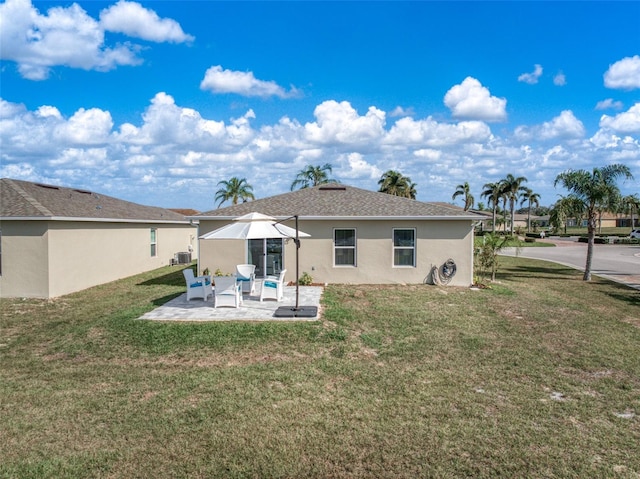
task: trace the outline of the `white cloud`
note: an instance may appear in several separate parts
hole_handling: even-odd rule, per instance
[[[206,118],[197,110],[179,105],[170,94],[159,92],[150,101],[145,111],[137,121],[114,125],[110,112],[94,108],[80,109],[66,117],[56,106],[46,105],[29,110],[22,104],[0,100],[1,176],[60,184],[72,184],[136,201],[165,206],[185,206],[204,210],[214,208],[212,192],[218,181],[234,176],[247,177],[258,198],[288,191],[296,172],[309,164],[333,164],[333,177],[350,185],[375,190],[381,173],[393,167],[411,178],[418,186],[418,198],[427,201],[450,201],[452,186],[468,180],[477,199],[483,184],[501,179],[507,173],[523,175],[530,179],[528,186],[543,195],[542,204],[554,202],[557,193],[552,186],[556,174],[567,168],[584,168],[620,161],[636,169],[640,167],[640,140],[637,133],[624,133],[634,128],[640,106],[635,106],[625,113],[603,119],[599,133],[584,139],[584,127],[571,111],[564,111],[548,122],[520,129],[520,136],[504,130],[495,135],[486,123],[478,121],[439,122],[430,117],[420,120],[404,117],[386,126],[386,113],[372,106],[360,115],[349,102],[326,101],[316,106],[314,122],[302,123],[294,118],[283,117],[274,123],[255,128],[256,115],[251,109],[232,119]],[[638,187],[624,184],[626,189]]]
[[[565,139],[572,138],[582,138],[585,134],[585,129],[583,123],[575,117],[571,110],[564,110],[559,116],[555,117],[552,121],[543,123],[540,133],[542,139],[552,139],[561,138]]]
[[[560,145],[556,145],[542,153],[542,161],[541,165],[544,167],[561,168],[565,165],[570,164],[572,157],[571,153],[567,151],[564,147]]]
[[[554,76],[553,82],[555,86],[565,86],[567,82],[566,83],[566,78],[565,74],[561,71]]]
[[[626,57],[609,66],[609,68],[604,75],[604,83],[607,88],[615,89],[630,90],[640,88],[640,55],[636,55],[632,57]]]
[[[107,71],[122,65],[132,66],[141,64],[142,60],[138,58],[139,46],[128,44],[121,44],[112,47],[105,45],[104,26],[90,16],[76,2],[68,7],[54,7],[49,9],[45,15],[33,6],[30,0],[8,0],[0,6],[0,54],[2,59],[16,62],[20,73],[24,78],[32,80],[44,80],[48,78],[52,67],[63,66],[88,70]],[[127,27],[133,32],[137,27],[139,36],[152,38],[156,41],[176,41],[177,36],[171,20],[159,19],[153,20],[154,12],[144,9],[137,4],[122,1],[107,11],[113,9],[113,13],[106,15],[115,29],[120,22],[116,21],[117,14],[124,9],[133,10],[127,24],[122,24],[120,31],[127,33]]]
[[[614,109],[619,110],[623,108],[623,103],[620,101],[614,101],[613,99],[609,98],[608,99],[601,101],[597,103],[595,109],[598,110]]]
[[[637,103],[625,112],[620,113],[613,117],[606,115],[602,115],[600,122],[600,127],[612,130],[618,133],[625,134],[636,134],[640,133],[640,103]]]
[[[533,72],[529,73],[524,73],[519,76],[518,79],[519,82],[523,82],[529,84],[537,84],[539,79],[543,72],[543,68],[540,64],[535,64]]]
[[[274,96],[282,98],[287,98],[299,96],[302,93],[293,86],[289,92],[273,81],[265,81],[256,79],[253,72],[242,72],[223,69],[220,65],[210,67],[206,72],[205,76],[200,85],[201,90],[209,90],[215,93],[233,93],[250,97],[267,97]]]
[[[382,172],[378,167],[367,162],[364,158],[362,154],[354,152],[345,156],[341,156],[338,160],[339,164],[342,166],[341,171],[341,177],[352,179],[367,179],[378,180],[382,174]]]
[[[477,121],[465,121],[454,124],[440,123],[430,117],[423,120],[416,120],[407,117],[397,121],[386,136],[384,143],[394,145],[408,145],[425,146],[434,148],[487,140],[491,134],[490,128],[485,123]]]
[[[26,108],[24,104],[18,104],[9,102],[4,100],[5,99],[0,98],[0,118],[13,118],[20,115],[26,111]]]
[[[40,117],[44,118],[51,117],[58,119],[62,119],[62,116],[60,112],[56,107],[43,105],[37,109],[35,114]]]
[[[396,117],[415,116],[415,112],[413,108],[414,107],[405,108],[400,106],[396,106],[390,113],[389,111],[389,116],[392,117]]]
[[[339,103],[333,100],[322,102],[314,111],[316,122],[308,123],[304,125],[305,137],[310,142],[327,145],[348,144],[370,144],[378,141],[383,137],[386,113],[374,107],[370,107],[365,116],[360,116],[350,103],[345,101]]]
[[[444,97],[444,103],[451,111],[454,118],[458,118],[487,121],[505,121],[507,117],[506,110],[507,99],[492,96],[487,88],[483,86],[477,79],[468,76],[460,85],[456,85],[449,90]]]
[[[147,9],[138,3],[124,0],[119,0],[116,4],[104,9],[100,14],[100,23],[105,30],[124,34],[133,37],[155,42],[169,42],[180,43],[193,41],[194,37],[185,33],[177,21],[172,19],[159,17],[155,11]]]
[[[96,108],[86,110],[81,108],[66,122],[60,122],[54,132],[55,136],[71,144],[78,145],[94,145],[108,143],[113,125],[111,114]],[[53,117],[61,120],[62,118],[54,115]]]
[[[413,152],[414,156],[419,158],[424,159],[429,162],[435,162],[440,160],[442,156],[442,152],[440,150],[428,149],[420,149]]]
[[[143,114],[143,125],[139,128],[131,125],[121,128],[119,136],[121,140],[133,144],[142,145],[165,144],[181,149],[185,146],[194,147],[210,151],[222,151],[243,146],[250,142],[255,133],[249,123],[249,119],[255,116],[251,110],[246,114],[227,125],[222,121],[208,120],[201,117],[200,113],[192,109],[177,106],[173,97],[161,91],[151,100],[151,104]]]
[[[540,125],[528,126],[520,126],[515,129],[514,137],[521,141],[531,141],[540,140],[544,141],[555,140],[567,140],[583,138],[586,132],[583,123],[577,119],[571,110],[565,110],[559,115],[551,120]]]

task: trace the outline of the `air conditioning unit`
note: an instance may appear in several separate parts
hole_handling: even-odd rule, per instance
[[[174,260],[175,264],[190,264],[191,262],[191,253],[189,252],[180,252],[175,254]]]

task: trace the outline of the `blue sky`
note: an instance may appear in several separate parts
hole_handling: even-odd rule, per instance
[[[624,194],[640,193],[640,2],[302,2],[116,1],[40,2],[9,0],[0,3],[0,176],[84,188],[143,204],[211,210],[218,182],[236,176],[248,179],[257,198],[288,192],[295,175],[307,165],[332,164],[334,178],[347,184],[376,191],[380,175],[390,169],[398,170],[416,182],[419,201],[450,201],[456,185],[468,181],[478,202],[484,183],[498,181],[509,173],[528,178],[526,185],[542,196],[541,203],[550,206],[564,191],[552,187],[556,175],[565,170],[623,163],[630,167],[636,179],[619,184]]]

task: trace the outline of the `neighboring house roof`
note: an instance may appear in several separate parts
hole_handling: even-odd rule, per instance
[[[196,215],[200,213],[198,210],[186,208],[187,209],[175,208],[169,208],[169,210],[180,214],[186,217],[187,216],[191,216]]]
[[[182,223],[189,223],[184,215],[163,208],[146,206],[118,199],[91,191],[3,178],[0,182],[0,219],[41,220],[50,219],[59,220],[129,222]]]
[[[482,216],[492,219],[492,211],[488,210],[482,210],[470,209],[469,211]]]
[[[397,218],[460,219],[478,220],[479,216],[452,205],[440,203],[429,203],[366,190],[339,184],[332,184],[312,187],[205,212],[193,217],[199,219],[231,219],[252,212],[257,212],[280,218],[296,215],[305,219],[372,219]]]

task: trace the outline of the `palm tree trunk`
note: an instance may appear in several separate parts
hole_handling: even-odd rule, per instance
[[[514,233],[514,217],[515,201],[512,200],[510,204],[510,211],[511,217],[510,222],[511,220],[510,228],[510,232],[512,236]]]
[[[595,214],[589,216],[588,223],[588,237],[587,254],[584,274],[583,277],[583,281],[590,281],[591,279],[592,260],[594,248],[596,228],[596,219]]]
[[[528,212],[527,221],[527,232],[531,233],[531,222],[530,218],[531,214],[531,202],[529,202]]]
[[[492,232],[495,233],[496,229],[497,210],[495,203],[493,207],[492,226]]]

